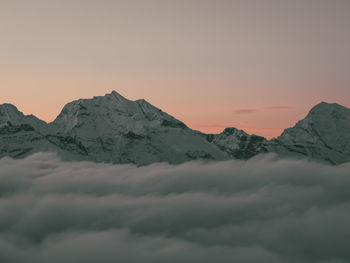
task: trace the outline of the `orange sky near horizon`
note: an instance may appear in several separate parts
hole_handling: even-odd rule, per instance
[[[142,98],[185,123],[192,128],[209,133],[219,133],[226,127],[234,127],[269,138],[278,136],[284,129],[292,126],[306,115],[311,108],[322,101],[338,103],[350,108],[350,15],[350,1],[304,0],[287,1],[267,0],[231,0],[177,0],[121,1],[99,0],[71,0],[51,1],[37,0],[21,1],[13,0],[0,2],[0,103],[12,103],[26,114],[32,114],[48,122],[55,118],[66,103],[76,99],[103,95],[115,90],[126,98],[134,100]]]

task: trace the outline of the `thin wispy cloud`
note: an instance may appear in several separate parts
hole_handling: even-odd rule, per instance
[[[289,106],[267,106],[261,109],[238,109],[234,110],[234,113],[237,114],[252,114],[256,113],[261,110],[288,110],[293,108]]]

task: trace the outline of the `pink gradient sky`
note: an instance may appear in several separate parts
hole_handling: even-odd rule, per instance
[[[220,0],[152,1],[112,1],[102,0],[20,1],[15,0],[0,2],[0,103],[13,103],[26,114],[33,114],[48,122],[56,117],[64,105],[71,100],[105,94],[115,90],[129,99],[143,98],[182,121],[192,128],[211,133],[221,132],[225,127],[235,127],[270,138],[279,135],[283,129],[294,125],[296,121],[304,117],[312,106],[322,101],[336,102],[350,108],[350,15],[350,1],[305,0],[286,1],[268,0],[234,1]]]

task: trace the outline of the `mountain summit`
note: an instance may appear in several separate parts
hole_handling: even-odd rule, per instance
[[[80,99],[67,104],[56,119],[51,125],[59,132],[66,133],[73,133],[81,136],[90,135],[94,136],[108,133],[113,134],[116,132],[126,133],[131,132],[141,135],[144,133],[146,128],[165,126],[169,126],[187,129],[186,125],[143,100],[132,101],[125,98],[113,90],[112,93],[90,99]]]
[[[22,112],[18,111],[17,107],[11,104],[4,104],[0,105],[0,128],[3,127],[15,126],[22,125],[26,125],[30,126],[34,129],[41,131],[45,129],[46,128],[46,124],[45,122],[40,120],[34,116],[32,115],[24,115]]]
[[[287,152],[287,155],[302,155],[313,159],[324,160],[334,164],[346,162],[350,160],[350,109],[347,108],[335,103],[331,104],[323,102],[313,107],[305,118],[297,123],[294,127],[286,129],[276,140],[273,140],[274,147],[272,147],[275,152]]]
[[[47,124],[32,115],[24,115],[14,106],[10,104],[0,105],[0,157],[7,156],[15,158],[20,158],[36,152],[45,151],[57,152],[64,160],[87,160],[101,162],[124,163],[133,163],[139,165],[144,165],[157,162],[180,163],[197,159],[210,160],[247,159],[262,153],[274,152],[281,156],[313,159],[334,164],[350,161],[350,109],[337,104],[321,103],[312,108],[306,118],[298,122],[294,127],[287,129],[277,138],[269,141],[262,137],[248,134],[235,128],[226,128],[221,134],[204,134],[198,131],[192,130],[183,123],[144,100],[130,101],[114,91],[112,93],[88,99],[80,99],[69,103],[65,105],[58,117],[51,123]]]
[[[84,147],[92,160],[122,163],[127,163],[146,164],[154,162],[165,162],[176,163],[188,161],[194,158],[219,159],[225,158],[226,154],[210,143],[199,133],[188,128],[185,124],[143,100],[132,101],[125,98],[113,90],[113,93],[90,99],[81,99],[67,104],[54,122],[50,124],[51,130],[58,134],[67,135],[78,140]]]

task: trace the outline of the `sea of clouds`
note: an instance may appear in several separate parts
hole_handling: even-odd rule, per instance
[[[318,262],[331,263],[350,262],[350,163],[337,166],[331,166],[295,160],[277,160],[272,154],[245,161],[231,161],[207,163],[189,163],[178,165],[156,164],[144,167],[125,165],[99,164],[90,162],[63,162],[55,154],[39,153],[22,160],[0,159],[0,262],[6,263],[17,262],[36,263],[89,262],[153,262],[211,262],[260,262],[277,263],[296,262]]]

